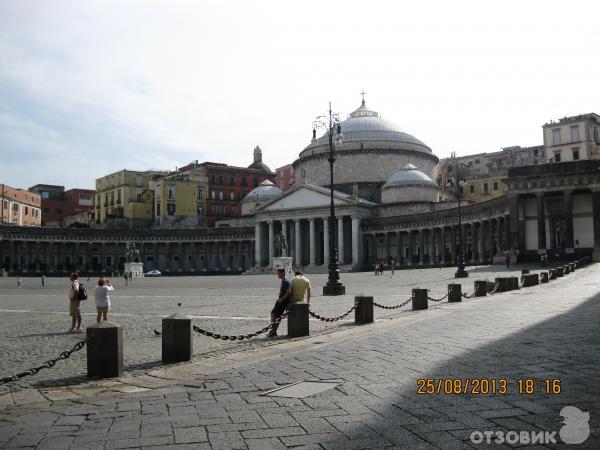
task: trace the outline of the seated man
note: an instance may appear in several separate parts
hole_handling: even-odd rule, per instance
[[[273,324],[271,330],[267,336],[269,337],[273,337],[277,336],[277,329],[280,323],[274,324],[283,314],[289,305],[291,292],[291,285],[289,280],[285,276],[285,269],[277,269],[277,275],[281,282],[278,299],[275,303],[273,310],[271,312],[271,321]]]
[[[291,297],[291,303],[299,302],[303,301],[306,293],[306,299],[307,303],[310,303],[311,293],[311,286],[310,281],[306,278],[301,270],[297,270],[294,276],[291,281],[291,288],[292,292]]]

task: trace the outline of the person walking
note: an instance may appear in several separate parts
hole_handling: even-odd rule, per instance
[[[291,281],[291,296],[290,305],[294,304],[294,303],[303,301],[306,294],[306,299],[307,303],[310,303],[311,295],[311,284],[308,278],[306,278],[301,270],[297,270],[295,274]]]
[[[280,323],[275,323],[283,314],[289,305],[291,293],[291,283],[285,276],[285,269],[277,269],[277,276],[281,281],[278,298],[271,313],[271,323],[273,324],[270,331],[267,336],[272,338],[277,336],[277,330]]]
[[[17,280],[17,287],[20,288],[22,287],[22,280],[20,276],[18,276],[16,282]]]
[[[123,275],[123,277],[125,281],[125,286],[128,286],[128,277],[126,272],[124,272]]]
[[[71,273],[70,278],[71,283],[68,295],[69,301],[69,312],[72,319],[72,323],[71,327],[70,332],[82,332],[81,327],[82,318],[80,311],[80,301],[78,297],[79,293],[80,284],[78,280],[78,274],[74,272],[75,273]]]
[[[390,266],[392,276],[394,274],[395,262],[393,258],[391,258],[390,261]]]
[[[101,320],[107,321],[107,314],[111,307],[109,291],[115,290],[111,284],[110,280],[102,277],[98,279],[98,284],[95,289],[95,300],[97,312],[97,323],[101,323]]]
[[[46,278],[44,274],[42,274],[41,277],[41,282],[43,289],[45,286],[45,282]]]
[[[510,254],[507,253],[505,257],[506,267],[507,269],[510,268],[511,257]]]

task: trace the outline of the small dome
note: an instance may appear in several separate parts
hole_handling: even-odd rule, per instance
[[[246,197],[244,197],[243,201],[263,201],[272,199],[277,197],[283,194],[283,191],[275,186],[275,184],[269,180],[264,180],[258,186],[248,193]]]
[[[247,167],[249,168],[256,169],[265,172],[272,173],[270,169],[267,165],[262,162],[262,149],[257,145],[254,150],[253,153],[253,163]]]
[[[406,184],[415,184],[436,185],[429,176],[422,172],[415,166],[409,163],[391,176],[383,186],[384,189],[388,187],[405,185]]]

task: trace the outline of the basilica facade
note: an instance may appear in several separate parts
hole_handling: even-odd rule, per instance
[[[122,270],[127,243],[134,242],[140,250],[145,270],[157,269],[164,273],[271,273],[275,254],[275,235],[283,235],[294,265],[304,267],[307,272],[326,272],[328,263],[330,239],[335,239],[340,263],[344,271],[370,270],[376,261],[393,259],[400,268],[456,265],[461,242],[467,265],[501,262],[507,253],[520,260],[539,261],[542,253],[550,258],[571,259],[593,253],[600,259],[600,160],[575,161],[510,168],[505,180],[508,190],[506,195],[487,201],[462,206],[460,210],[455,202],[440,202],[436,179],[439,160],[431,148],[366,106],[364,102],[341,123],[343,146],[336,148],[334,170],[334,200],[336,217],[331,225],[328,150],[328,135],[313,138],[294,161],[295,185],[285,193],[266,179],[243,199],[240,218],[224,222],[217,229],[165,230],[49,229],[0,225],[0,267],[7,274],[57,274],[72,271],[109,273]]]

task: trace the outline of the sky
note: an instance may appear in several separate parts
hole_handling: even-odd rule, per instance
[[[39,183],[94,189],[95,179],[119,170],[174,169],[195,160],[249,166],[255,145],[261,145],[264,162],[272,169],[291,163],[311,140],[313,118],[326,112],[329,100],[343,118],[359,106],[363,89],[367,105],[428,145],[440,159],[454,151],[459,155],[496,151],[512,145],[530,146],[543,143],[541,126],[552,119],[589,112],[600,113],[600,2],[594,1],[387,1],[288,1],[68,0],[5,0],[0,2],[0,182],[23,189]]]

